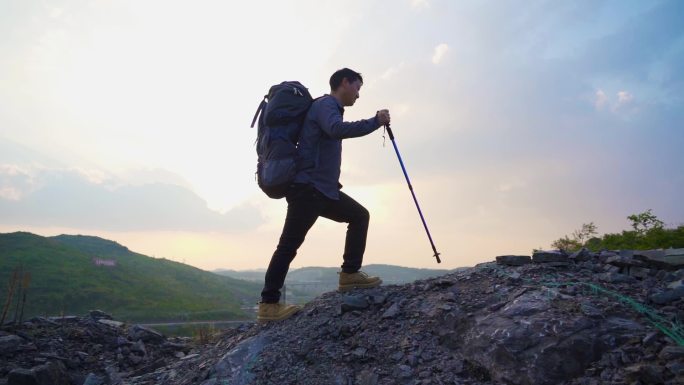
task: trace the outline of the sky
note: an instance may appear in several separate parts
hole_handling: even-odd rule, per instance
[[[114,240],[140,253],[180,261],[206,270],[266,268],[281,233],[287,202],[267,198],[254,182],[256,130],[249,127],[256,107],[270,86],[288,79],[303,82],[315,97],[329,92],[328,79],[335,70],[346,66],[364,74],[360,99],[345,111],[345,120],[367,119],[384,107],[390,110],[396,142],[443,263],[437,265],[389,138],[379,130],[367,136],[343,141],[342,189],[370,210],[371,220],[364,264],[383,263],[414,267],[453,268],[489,261],[502,254],[528,254],[593,220],[600,234],[628,229],[627,215],[650,209],[669,226],[684,224],[684,107],[684,2],[680,1],[319,1],[218,1],[120,0],[68,1],[0,0],[0,232],[29,231],[42,235],[87,234]],[[290,267],[341,265],[346,225],[322,218],[317,221]]]

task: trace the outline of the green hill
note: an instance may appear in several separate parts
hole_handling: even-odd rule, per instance
[[[416,280],[440,276],[457,270],[414,268],[382,264],[370,264],[363,266],[362,270],[372,275],[380,276],[386,284],[401,284],[411,282]],[[331,282],[336,284],[338,279],[337,272],[341,270],[339,267],[303,267],[295,269],[289,271],[286,280],[289,283],[300,283],[317,282],[326,283]],[[240,270],[218,269],[213,271],[218,274],[244,280],[263,282],[265,273],[265,270]]]
[[[288,302],[304,304],[325,292],[337,290],[339,267],[303,267],[289,271],[285,282],[286,288],[285,298]],[[382,264],[368,264],[361,269],[369,274],[381,277],[384,284],[400,284],[412,282],[416,280],[440,276],[457,270],[414,268]],[[234,278],[260,283],[264,283],[265,270],[240,270],[218,269],[215,273]]]
[[[13,269],[21,263],[31,275],[24,318],[36,315],[82,314],[92,309],[100,309],[113,315],[116,319],[139,322],[150,321],[207,320],[252,318],[250,312],[242,309],[252,307],[258,300],[261,289],[260,284],[222,276],[170,260],[154,258],[133,252],[118,243],[97,237],[77,235],[61,235],[54,237],[46,237],[24,232],[0,234],[0,307],[5,303],[9,279]]]

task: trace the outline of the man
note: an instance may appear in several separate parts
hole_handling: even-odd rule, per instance
[[[286,196],[288,207],[285,222],[279,242],[268,267],[257,319],[261,322],[285,319],[298,311],[301,307],[296,305],[286,305],[279,303],[282,287],[290,264],[304,240],[307,233],[319,216],[339,222],[348,223],[342,267],[339,279],[339,290],[344,291],[359,288],[376,287],[382,283],[381,278],[369,276],[360,270],[365,249],[370,214],[364,207],[340,190],[342,186],[339,182],[341,162],[342,139],[364,136],[390,122],[389,110],[379,110],[373,118],[352,122],[343,122],[344,107],[352,106],[359,97],[359,91],[363,83],[362,75],[346,67],[335,72],[330,79],[330,94],[317,99],[313,102],[306,115],[298,142],[298,173]]]

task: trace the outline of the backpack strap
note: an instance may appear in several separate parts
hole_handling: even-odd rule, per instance
[[[256,122],[259,115],[265,108],[267,104],[267,99],[268,95],[265,95],[263,99],[259,105],[256,111],[251,124],[251,128],[253,128]]]

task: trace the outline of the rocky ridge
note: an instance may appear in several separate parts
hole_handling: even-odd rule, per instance
[[[74,384],[186,385],[251,384],[555,384],[581,385],[616,384],[682,384],[684,378],[684,250],[620,251],[593,252],[581,250],[572,254],[556,251],[540,251],[531,256],[498,256],[497,260],[436,278],[345,293],[329,292],[308,303],[303,310],[288,320],[262,325],[245,325],[216,334],[211,344],[193,348],[180,359],[170,353],[162,360],[148,360],[144,371],[110,357],[110,365],[99,382],[70,382]],[[48,364],[60,360],[45,357]]]

